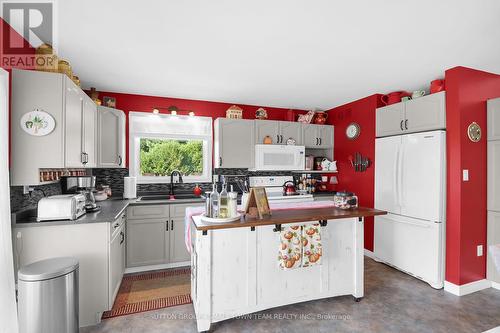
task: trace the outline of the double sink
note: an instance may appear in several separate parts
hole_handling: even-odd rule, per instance
[[[204,199],[203,197],[195,195],[191,193],[180,193],[178,194],[173,195],[175,196],[171,196],[167,194],[159,194],[140,196],[137,200],[137,202],[152,201],[170,201],[183,200],[187,201],[200,200],[200,201]]]

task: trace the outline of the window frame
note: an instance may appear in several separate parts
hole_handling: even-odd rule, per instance
[[[129,126],[129,137],[130,175],[136,177],[138,184],[152,184],[156,183],[163,184],[170,184],[170,175],[164,176],[142,176],[140,173],[140,139],[152,139],[175,140],[184,140],[182,141],[198,140],[203,142],[203,173],[199,176],[192,176],[182,175],[184,183],[204,183],[212,181],[212,134],[213,130],[211,130],[209,135],[198,135],[162,133],[155,133],[131,132],[131,128]],[[177,117],[183,117],[188,118],[185,120],[193,119],[193,116],[174,116]],[[152,117],[158,117],[158,115],[151,114]],[[207,117],[199,117],[202,118],[209,118]],[[213,125],[211,121],[210,125]]]

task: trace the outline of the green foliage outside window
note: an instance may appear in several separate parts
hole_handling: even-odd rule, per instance
[[[143,139],[140,139],[140,171],[142,176],[169,176],[173,170],[179,170],[183,175],[190,176],[200,176],[203,172],[203,141],[199,140],[152,139]]]

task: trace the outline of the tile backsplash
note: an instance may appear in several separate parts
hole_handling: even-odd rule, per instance
[[[61,194],[61,188],[59,183],[36,186],[36,190],[29,194],[23,195],[23,186],[10,186],[11,211],[14,212],[30,208],[35,208],[39,200],[45,195],[54,195]],[[91,170],[92,175],[96,176],[96,185],[109,185],[112,190],[113,196],[118,198],[123,196],[124,186],[124,177],[129,175],[129,170],[125,168],[95,168]],[[214,170],[214,175],[234,175],[257,176],[265,176],[292,175],[292,173],[287,171],[250,171],[247,169],[224,169],[220,168]],[[152,184],[137,184],[137,191],[138,195],[155,192],[168,193],[170,189],[170,184],[158,183]],[[196,184],[191,183],[175,184],[176,191],[181,192],[191,191]],[[212,189],[211,183],[198,183],[204,192]]]
[[[33,208],[36,208],[38,201],[46,195],[47,196],[56,195],[61,194],[61,188],[59,182],[51,184],[36,186],[34,191],[30,194],[23,194],[23,186],[11,186],[10,190],[11,212],[16,212],[22,210]]]

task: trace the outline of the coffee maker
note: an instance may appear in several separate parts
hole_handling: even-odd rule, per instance
[[[69,194],[80,193],[84,195],[86,199],[85,206],[86,212],[93,212],[98,211],[102,208],[96,204],[94,195],[96,180],[96,176],[62,176],[61,179],[62,194]]]

